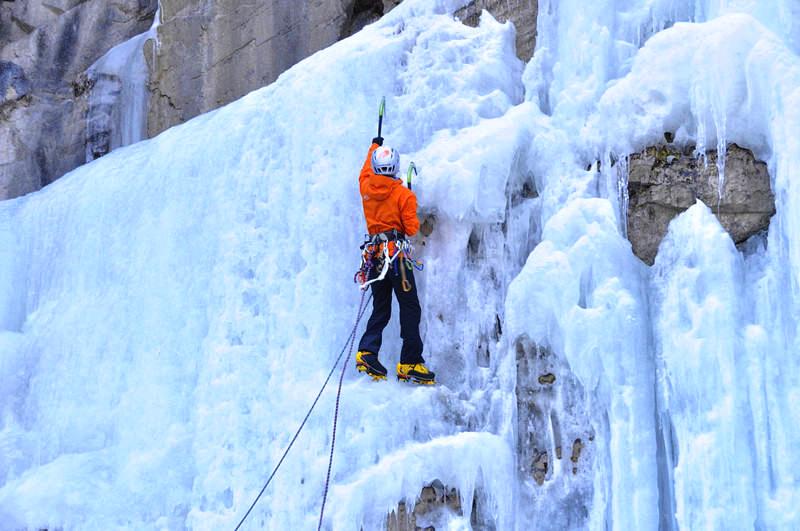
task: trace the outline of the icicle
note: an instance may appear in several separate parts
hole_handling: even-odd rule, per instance
[[[725,165],[727,153],[727,147],[725,135],[725,118],[724,113],[719,118],[717,125],[718,138],[717,143],[717,153],[716,164],[718,172],[718,208],[722,201],[724,185],[725,183]]]
[[[160,49],[161,44],[158,35],[158,29],[162,22],[161,17],[162,9],[162,5],[161,0],[159,0],[157,9],[155,14],[153,23],[150,28],[148,32],[150,38],[154,40],[155,44],[154,49],[153,64],[155,64],[155,59]]]
[[[618,208],[619,210],[620,228],[621,234],[627,238],[627,217],[629,201],[628,178],[629,161],[628,157],[624,157],[615,162],[614,169],[616,176]],[[610,162],[613,159],[610,153],[607,158]]]

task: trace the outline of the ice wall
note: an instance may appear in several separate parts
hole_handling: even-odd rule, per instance
[[[505,187],[520,188],[512,170],[524,162],[515,153],[530,141],[526,125],[535,108],[522,103],[521,63],[514,57],[514,29],[488,18],[480,28],[468,28],[425,2],[412,2],[382,23],[305,61],[269,87],[157,137],[111,153],[72,173],[41,193],[0,205],[3,248],[1,265],[3,410],[0,437],[0,516],[13,527],[231,529],[244,513],[297,426],[352,325],[359,296],[352,280],[364,228],[356,177],[376,126],[376,105],[382,95],[389,97],[384,136],[418,162],[422,174],[416,188],[437,225],[427,245],[418,244],[427,269],[420,279],[428,357],[443,384],[430,390],[364,381],[350,367],[345,382],[327,527],[376,529],[402,498],[412,501],[433,478],[462,491],[466,515],[451,515],[451,526],[468,526],[473,505],[502,528],[513,525],[512,439],[513,383],[498,384],[498,360],[488,354],[503,298],[487,281],[504,282],[504,266],[476,258],[495,251],[481,234],[498,232],[506,213]],[[249,522],[249,528],[298,529],[316,524],[328,456],[333,398],[329,392]],[[397,324],[388,330],[383,361],[390,367],[398,361]],[[529,233],[528,204],[517,208],[514,230]],[[473,224],[479,224],[472,262],[466,251]],[[488,316],[485,323],[466,318],[475,306]],[[447,147],[451,151],[447,167],[434,164]],[[490,147],[495,140],[506,140],[496,153]]]
[[[795,140],[785,133],[797,128],[796,99],[798,95],[797,7],[791,2],[633,2],[620,6],[560,2],[540,7],[540,48],[525,72],[527,95],[551,117],[550,127],[564,132],[560,146],[543,145],[546,138],[534,135],[535,167],[541,180],[543,239],[510,289],[506,304],[511,334],[548,348],[564,359],[588,393],[593,426],[599,426],[598,459],[594,475],[594,506],[606,510],[586,516],[587,527],[652,528],[753,528],[790,529],[797,526],[794,447],[798,443],[791,403],[797,366],[791,353],[796,351],[797,266],[793,216],[796,191],[790,177],[798,161]],[[587,196],[606,200],[620,223],[623,215],[618,184],[620,156],[662,141],[664,131],[674,132],[678,142],[713,148],[737,141],[768,162],[779,204],[768,233],[738,251],[713,217],[699,205],[675,221],[652,270],[631,266],[607,213],[599,217],[598,204],[584,202]],[[567,502],[579,485],[564,488],[555,470],[550,489]],[[586,326],[586,313],[605,315],[593,326]],[[643,389],[655,370],[655,396]],[[559,162],[552,154],[565,147],[573,155],[564,154]],[[621,347],[604,345],[613,338],[623,339]],[[596,248],[599,237],[610,238]]]
[[[331,529],[379,529],[400,500],[411,502],[435,478],[461,492],[463,514],[440,513],[436,528],[554,529],[797,528],[797,371],[798,191],[790,176],[798,163],[798,17],[793,2],[541,2],[537,53],[526,66],[516,60],[513,28],[484,15],[479,28],[465,27],[449,15],[463,2],[406,0],[380,22],[293,67],[272,85],[211,113],[86,165],[41,192],[0,204],[0,519],[12,528],[119,529],[217,529],[235,526],[292,436],[348,333],[360,298],[351,281],[364,228],[355,178],[375,128],[375,104],[386,94],[388,113],[383,135],[422,170],[414,189],[434,232],[416,243],[427,268],[419,277],[426,355],[441,384],[432,389],[366,381],[349,368],[345,381],[326,526]],[[778,205],[770,230],[738,251],[704,205],[696,205],[674,222],[652,269],[635,259],[622,232],[620,172],[626,154],[659,140],[673,130],[678,141],[713,146],[733,140],[769,163]],[[329,392],[246,525],[247,530],[315,527],[328,457],[333,397]],[[520,435],[529,435],[551,459],[541,486],[528,475]],[[520,360],[556,369],[558,382],[546,392],[516,374]],[[398,328],[388,327],[382,359],[390,368],[397,360]],[[573,466],[564,442],[580,436],[585,448]],[[518,424],[522,406],[535,417],[530,425]]]

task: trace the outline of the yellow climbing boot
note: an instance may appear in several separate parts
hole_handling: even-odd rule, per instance
[[[358,351],[356,357],[356,367],[357,371],[365,373],[377,381],[386,379],[387,373],[387,369],[379,362],[377,354],[366,351]]]
[[[431,385],[435,384],[435,373],[427,369],[427,368],[423,363],[415,364],[409,364],[397,363],[397,380],[425,385]]]

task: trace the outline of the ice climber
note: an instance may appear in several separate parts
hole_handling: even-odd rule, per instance
[[[422,355],[423,345],[419,331],[421,312],[412,268],[407,268],[402,254],[394,261],[383,279],[377,280],[382,269],[383,246],[387,246],[389,256],[393,257],[402,249],[406,237],[414,236],[419,228],[416,195],[408,188],[404,187],[399,177],[399,154],[395,149],[383,145],[383,138],[379,136],[373,139],[359,177],[360,192],[370,240],[367,244],[373,253],[377,264],[369,269],[367,279],[372,281],[373,309],[365,331],[360,341],[356,358],[356,369],[378,379],[386,379],[387,370],[378,359],[382,341],[382,333],[390,319],[393,290],[399,304],[402,344],[400,359],[396,371],[399,380],[422,384],[433,384],[435,375],[426,366]]]

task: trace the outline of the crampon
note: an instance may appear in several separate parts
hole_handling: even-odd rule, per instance
[[[380,363],[376,354],[365,351],[358,351],[356,357],[356,368],[358,372],[364,372],[375,381],[386,380],[387,376],[387,369]]]
[[[435,385],[435,374],[427,369],[424,364],[406,364],[398,363],[397,368],[397,379],[401,381],[423,385]]]

